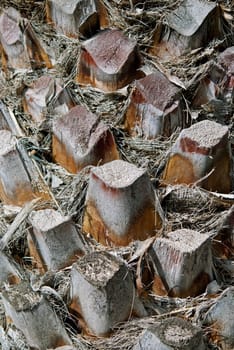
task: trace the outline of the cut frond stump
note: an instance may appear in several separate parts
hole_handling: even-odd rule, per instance
[[[6,316],[13,322],[16,327],[22,331],[30,347],[42,350],[46,350],[50,348],[55,348],[64,345],[73,345],[60,320],[46,299],[39,293],[33,291],[28,284],[22,283],[6,289],[2,294],[2,300],[5,310]]]
[[[130,318],[135,313],[135,305],[140,302],[137,298],[132,275],[128,269],[124,261],[109,253],[104,251],[90,253],[86,255],[73,265],[71,275],[71,299],[72,301],[71,308],[82,315],[86,327],[85,331],[97,336],[105,336],[109,334],[115,325]],[[142,305],[142,314],[137,316],[146,315]],[[139,310],[139,304],[136,308]]]
[[[152,139],[160,135],[169,136],[178,128],[188,127],[189,119],[184,112],[184,106],[182,99],[181,89],[169,81],[162,73],[158,71],[136,81],[130,98],[130,103],[126,112],[125,127],[130,135],[135,136],[142,136],[148,139]]]
[[[15,284],[19,283],[21,279],[20,271],[12,261],[12,258],[9,258],[5,253],[1,252],[0,253],[0,286],[4,283]]]
[[[91,169],[89,184],[86,199],[86,207],[83,222],[83,228],[84,232],[89,233],[99,242],[104,245],[118,245],[123,246],[128,244],[135,239],[143,240],[156,234],[156,228],[160,228],[161,222],[155,208],[155,195],[149,178],[145,170],[138,168],[134,165],[124,161],[117,160],[96,168]]]
[[[0,130],[0,197],[4,204],[10,204],[18,206],[21,206],[25,203],[30,201],[35,198],[39,197],[45,200],[51,199],[50,194],[42,180],[34,165],[24,149],[18,144],[16,138],[12,135],[10,131],[4,130]]]
[[[90,85],[105,91],[114,91],[123,87],[139,77],[142,73],[138,72],[141,62],[140,56],[136,42],[127,38],[120,30],[115,29],[100,31],[100,33],[83,43],[78,64],[78,69],[77,82],[83,85]]]
[[[210,2],[203,0],[185,0],[173,11],[165,17],[165,23],[156,29],[153,47],[151,53],[165,60],[180,56],[192,50],[206,46],[209,42],[215,38],[222,38],[221,11],[219,7],[215,2]]]
[[[104,6],[101,1],[97,0],[71,0],[68,2],[65,0],[46,0],[46,8],[47,22],[52,25],[60,32],[64,34],[69,37],[78,38],[80,34],[86,36],[90,36],[97,32],[103,24],[107,23],[107,14]]]
[[[58,81],[49,76],[42,76],[31,85],[25,92],[23,100],[23,107],[25,112],[30,114],[32,118],[35,122],[40,123],[45,119],[45,115],[46,109],[51,102],[56,111],[66,113],[73,107],[75,106],[75,104],[70,96],[68,88],[62,88]]]
[[[18,70],[29,70],[45,66],[49,68],[53,67],[49,57],[43,48],[39,40],[35,34],[29,22],[21,17],[18,11],[11,7],[7,9],[3,10],[0,16],[0,35],[2,66],[5,72],[8,68]]]
[[[196,183],[200,186],[208,190],[221,192],[222,193],[230,193],[232,186],[231,172],[232,166],[230,143],[228,139],[229,135],[228,127],[209,120],[205,120],[195,124],[189,128],[182,130],[174,145],[172,146],[163,176],[163,182],[169,184],[191,184]]]
[[[206,348],[205,344],[203,339],[202,332],[199,328],[194,326],[189,322],[181,318],[177,317],[172,317],[167,319],[162,320],[160,323],[145,330],[139,338],[137,344],[133,348],[133,350],[170,350],[174,349],[181,350],[205,350]]]
[[[208,310],[205,316],[203,323],[205,326],[209,326],[210,335],[212,339],[216,344],[220,345],[222,349],[228,350],[232,350],[234,347],[234,291],[234,287],[230,287],[226,289],[216,301],[214,305]]]
[[[67,114],[55,120],[53,124],[53,142],[52,147],[54,160],[72,173],[76,173],[88,165],[96,165],[105,163],[119,158],[118,152],[113,135],[107,126],[95,115],[82,106],[76,106],[70,110]]]
[[[51,209],[45,209],[32,212],[29,217],[29,221],[32,226],[28,239],[30,254],[39,269],[43,271],[52,270],[58,270],[70,265],[77,260],[77,258],[85,253],[85,247],[77,228],[70,218],[62,216],[58,211]]]
[[[153,291],[159,295],[167,295],[175,297],[179,297],[196,296],[205,290],[206,286],[212,279],[212,263],[211,242],[209,236],[192,230],[182,229],[170,233],[164,238],[157,238],[151,251],[151,257],[155,272]]]

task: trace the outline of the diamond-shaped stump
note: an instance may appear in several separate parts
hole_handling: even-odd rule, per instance
[[[130,135],[135,136],[142,136],[148,139],[152,139],[159,135],[169,136],[178,128],[183,128],[188,125],[190,118],[183,112],[184,104],[182,100],[181,89],[169,81],[162,73],[158,71],[136,81],[130,98],[130,103],[127,109],[125,119],[125,127]]]
[[[23,107],[25,112],[31,115],[32,118],[35,122],[40,123],[45,119],[45,113],[46,109],[51,102],[55,110],[64,114],[68,112],[75,104],[69,94],[68,88],[61,86],[58,81],[49,76],[43,76],[38,79],[25,91],[23,99]]]
[[[145,330],[139,338],[138,342],[133,348],[133,350],[170,350],[174,349],[181,350],[206,350],[201,330],[197,327],[193,326],[190,322],[178,317],[170,317],[172,318],[165,319],[156,325],[149,328]]]
[[[31,232],[28,236],[28,241],[30,254],[37,266],[41,271],[54,270],[58,270],[70,265],[77,260],[77,258],[85,253],[85,249],[84,244],[76,226],[69,217],[65,217],[58,211],[51,209],[45,209],[32,212],[29,217],[29,221],[32,226]]]
[[[83,43],[78,64],[78,69],[77,82],[84,85],[91,85],[105,91],[114,91],[125,86],[141,75],[138,69],[140,67],[141,61],[140,56],[136,42],[127,38],[120,30],[113,29],[111,30],[105,30]]]
[[[42,350],[46,350],[50,348],[56,348],[57,346],[68,345],[73,345],[65,329],[60,320],[46,299],[38,292],[34,292],[27,283],[22,283],[9,288],[2,292],[2,300],[5,310],[6,316],[11,319],[15,326],[22,331],[30,347]]]
[[[18,11],[11,7],[3,10],[0,16],[0,35],[2,66],[5,71],[9,68],[18,69],[29,69],[41,67],[45,66],[51,69],[52,65],[49,57],[43,48],[39,40],[35,34],[30,23],[26,19],[22,19]]]
[[[119,156],[113,135],[107,126],[95,115],[82,106],[76,106],[69,111],[69,113],[55,120],[53,124],[53,142],[52,147],[54,160],[72,173],[76,173],[88,165],[96,165],[105,163],[119,158]]]
[[[162,225],[155,207],[155,195],[149,178],[145,170],[138,168],[134,165],[124,161],[117,160],[96,168],[91,169],[88,191],[87,191],[85,212],[83,222],[83,230],[91,235],[99,242],[104,245],[126,245],[135,239],[143,240],[151,236],[155,235],[155,230]]]
[[[104,251],[89,253],[80,259],[73,265],[71,275],[71,299],[72,301],[71,308],[77,312],[82,316],[85,323],[84,327],[85,331],[97,336],[103,336],[108,335],[116,324],[130,318],[135,312],[141,316],[146,315],[144,308],[137,297],[132,274],[128,269],[124,261],[109,253]]]
[[[163,182],[169,184],[190,184],[197,183],[202,187],[209,190],[223,193],[227,193],[231,191],[232,186],[231,171],[232,167],[231,152],[228,137],[229,136],[228,127],[209,120],[205,120],[195,124],[189,128],[182,130],[174,145],[172,146],[163,176]]]
[[[153,287],[153,291],[159,295],[169,295],[175,297],[180,297],[195,296],[204,291],[207,285],[212,279],[212,263],[211,242],[209,236],[205,234],[201,234],[195,231],[186,229],[181,229],[168,234],[166,238],[157,238],[151,251],[151,257],[155,271],[155,275]]]
[[[198,0],[184,0],[176,9],[165,16],[165,24],[157,27],[154,37],[154,41],[151,53],[158,56],[162,59],[168,60],[182,55],[194,49],[206,46],[209,42],[215,38],[220,38],[223,36],[221,22],[221,11],[219,7],[216,3]]]
[[[0,130],[0,199],[6,204],[10,204],[20,206],[33,199],[39,197],[46,200],[50,200],[50,194],[47,192],[45,186],[43,189],[44,183],[40,182],[41,180],[30,159],[25,152],[23,153],[18,146],[17,141],[10,131],[4,130]]]
[[[78,38],[80,34],[85,36],[89,36],[95,33],[102,25],[106,25],[108,21],[107,12],[102,2],[94,0],[47,0],[46,3],[46,10],[47,22],[55,27],[57,31],[64,34],[69,37]]]
[[[225,290],[207,312],[204,316],[203,324],[208,327],[209,332],[212,339],[214,343],[219,345],[221,349],[230,350],[234,349],[234,331],[233,333],[234,327],[234,287],[230,287]]]

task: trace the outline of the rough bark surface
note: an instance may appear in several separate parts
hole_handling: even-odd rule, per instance
[[[30,346],[42,350],[46,350],[46,349],[64,345],[71,345],[72,343],[67,334],[60,320],[44,297],[38,293],[33,292],[29,286],[23,283],[6,290],[2,295],[2,298],[6,314],[23,333],[27,340]]]
[[[31,213],[29,220],[32,226],[32,229],[28,239],[31,253],[31,256],[38,265],[43,267],[44,271],[51,270],[58,270],[70,265],[77,260],[77,258],[85,253],[85,247],[77,228],[70,218],[62,216],[60,212],[50,209],[36,211]]]
[[[177,129],[181,129],[189,125],[191,119],[183,112],[184,106],[180,88],[169,81],[163,74],[158,71],[158,72],[148,75],[146,77],[136,81],[133,90],[131,94],[130,103],[127,110],[125,118],[125,127],[131,136],[141,136],[148,139],[153,139],[160,135],[169,136]]]
[[[83,222],[83,230],[91,235],[99,242],[105,245],[126,245],[134,239],[138,239],[143,240],[155,234],[155,229],[161,226],[160,218],[155,207],[155,194],[147,174],[143,169],[140,169],[129,163],[121,160],[117,160],[99,167],[93,168],[90,175],[89,186],[86,198],[86,207]]]
[[[204,291],[208,283],[213,279],[212,266],[211,242],[209,236],[190,230],[183,229],[169,233],[167,238],[157,238],[153,246],[153,249],[151,253],[154,266],[156,271],[153,288],[154,292],[159,295],[168,294],[171,296],[184,297],[197,295]]]
[[[55,161],[65,167],[69,172],[76,173],[85,167],[91,165],[100,165],[119,158],[118,152],[113,135],[107,126],[95,115],[82,106],[73,107],[70,112],[54,121],[53,128],[53,156]]]
[[[95,36],[83,43],[80,58],[78,64],[78,69],[77,82],[84,85],[91,85],[105,91],[114,91],[125,86],[135,79],[140,76],[138,69],[140,67],[141,61],[136,42],[127,38],[121,31],[116,29],[110,30],[109,29],[99,33]]]
[[[169,318],[162,321],[154,327],[150,328],[143,332],[133,350],[171,350],[175,349],[182,350],[195,350],[197,349],[202,350],[206,349],[202,334],[201,329],[193,326],[187,321],[177,317],[172,317],[174,318]]]
[[[89,332],[97,336],[104,336],[111,332],[114,326],[120,322],[128,319],[134,311],[134,307],[137,297],[133,281],[132,275],[123,261],[117,258],[113,255],[106,252],[95,252],[85,256],[73,265],[71,279],[71,297],[72,303],[71,308],[79,312],[82,316],[85,322]],[[142,306],[141,314],[147,315]],[[139,311],[139,304],[137,310]]]
[[[190,128],[182,130],[178,138],[172,147],[163,176],[163,181],[172,184],[191,184],[197,182],[201,186],[209,190],[224,193],[228,193],[232,186],[232,179],[231,175],[232,163],[230,145],[228,138],[228,129],[227,127],[212,121],[204,120],[191,126]]]

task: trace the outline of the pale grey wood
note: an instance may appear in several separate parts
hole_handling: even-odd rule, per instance
[[[48,22],[52,21],[52,22],[58,30],[63,32],[65,35],[73,37],[78,37],[80,33],[85,34],[90,34],[95,32],[99,28],[98,7],[98,1],[92,0],[72,0],[68,1],[60,0],[47,0],[47,18]]]
[[[29,57],[27,52],[25,49],[23,34],[20,29],[19,24],[21,19],[20,14],[17,10],[11,7],[10,8],[3,10],[0,16],[0,40],[2,47],[5,56],[6,64],[12,68],[17,69],[30,69],[31,65]]]
[[[209,326],[209,330],[213,338],[217,343],[221,345],[223,350],[232,350],[234,347],[234,287],[229,287],[224,291],[207,312],[204,318],[203,324],[206,326]]]
[[[29,217],[29,221],[32,225],[32,229],[30,233],[30,238],[34,246],[38,253],[38,256],[42,259],[38,263],[43,265],[46,270],[57,270],[63,268],[72,264],[79,256],[84,255],[86,251],[82,237],[74,223],[70,217],[63,216],[60,212],[52,209],[45,209],[32,212]]]
[[[166,291],[169,295],[181,297],[194,296],[205,290],[206,286],[213,278],[212,266],[213,266],[212,260],[211,243],[209,235],[186,229],[181,229],[167,234],[167,237],[161,237],[156,239],[151,252],[152,259],[155,269],[155,281],[154,290],[156,293],[161,291],[161,283],[163,284]]]
[[[158,25],[155,33],[154,46],[151,52],[164,60],[168,60],[185,54],[194,49],[203,47],[215,38],[221,38],[223,35],[221,12],[220,7],[214,2],[209,2],[205,0],[183,0],[175,10],[166,15],[163,24]]]
[[[91,233],[96,240],[105,245],[126,245],[133,240],[143,240],[155,234],[155,230],[160,227],[161,223],[160,219],[155,207],[155,194],[146,170],[138,168],[134,165],[122,160],[116,160],[91,169],[89,184],[86,199],[86,208],[83,221],[83,230],[88,233]]]
[[[181,318],[173,317],[164,320],[145,330],[139,338],[136,344],[133,348],[133,350],[175,350],[173,349],[182,350],[207,350],[203,338],[202,333],[200,329],[194,326],[189,322]]]
[[[207,17],[216,7],[216,3],[212,2],[197,0],[184,0],[181,4],[176,10],[167,15],[166,19],[168,23],[168,25],[179,33],[185,36],[191,36],[196,33]]]
[[[22,283],[5,290],[2,294],[2,299],[4,306],[6,315],[11,319],[17,328],[21,330],[30,346],[41,350],[45,350],[59,346],[66,345],[73,345],[65,329],[60,320],[44,297],[40,294],[32,291],[28,284]]]
[[[118,322],[124,321],[131,317],[134,312],[134,305],[137,298],[136,292],[133,281],[133,277],[131,273],[128,269],[124,261],[109,253],[104,251],[89,253],[73,265],[71,275],[71,292],[72,308],[79,312],[82,316],[85,322],[89,332],[97,336],[102,336],[107,335]],[[137,300],[138,306],[136,312],[140,310],[141,316],[146,314],[143,307],[139,308],[140,300]]]

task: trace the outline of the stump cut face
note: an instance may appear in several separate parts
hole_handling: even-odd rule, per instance
[[[105,91],[113,91],[125,86],[139,76],[138,68],[140,67],[141,61],[136,42],[129,39],[120,31],[116,29],[111,30],[107,30],[103,31],[98,34],[84,43],[82,48],[80,58],[78,64],[78,71],[77,82],[84,85],[91,85]]]
[[[113,135],[107,126],[95,115],[82,106],[76,106],[70,110],[70,112],[64,116],[56,120],[53,125],[53,157],[56,162],[63,166],[72,173],[76,173],[86,166],[91,165],[103,164],[119,158],[119,156]]]
[[[228,138],[229,134],[228,127],[208,120],[198,122],[189,128],[182,131],[171,149],[163,177],[163,181],[168,184],[192,184],[198,181],[200,186],[212,191],[217,191],[222,193],[226,193],[230,192],[232,184],[231,175],[232,162],[230,146]],[[204,178],[205,179],[200,181],[198,180]]]
[[[183,109],[184,107],[182,101],[181,89],[169,81],[162,73],[158,71],[136,81],[130,98],[130,102],[125,117],[125,127],[131,136],[141,136],[148,139],[152,139],[160,135],[166,136],[170,136],[172,132],[178,128],[182,128],[188,125],[190,119],[185,116]]]
[[[150,236],[154,235],[157,227],[161,227],[159,217],[155,209],[155,195],[147,173],[143,170],[127,162],[117,160],[91,170],[89,185],[86,200],[86,208],[83,223],[83,230],[92,234],[96,240],[105,245],[126,245],[134,239],[138,239],[143,240]]]

